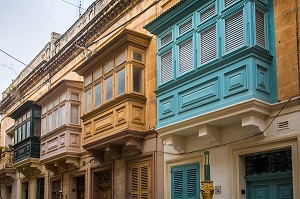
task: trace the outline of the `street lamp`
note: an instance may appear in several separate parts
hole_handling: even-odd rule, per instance
[[[210,153],[209,150],[205,150],[204,153],[205,162],[204,167],[204,181],[201,182],[201,194],[203,198],[204,199],[211,199],[213,198],[214,190],[213,181],[211,181],[210,176],[210,168],[209,157]]]

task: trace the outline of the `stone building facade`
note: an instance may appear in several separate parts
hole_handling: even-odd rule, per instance
[[[210,150],[210,177],[215,185],[215,199],[295,198],[299,196],[300,154],[299,93],[300,89],[299,72],[299,4],[293,0],[181,0],[124,0],[99,0],[94,2],[73,26],[63,35],[52,33],[51,40],[7,89],[3,94],[0,109],[2,115],[0,145],[5,147],[1,150],[0,167],[0,194],[4,199],[75,198],[79,199],[172,198],[192,199],[201,198],[200,187],[204,177],[204,150]]]

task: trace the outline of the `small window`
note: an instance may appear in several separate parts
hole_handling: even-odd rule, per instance
[[[92,75],[90,74],[89,76],[85,77],[84,82],[84,86],[86,86],[92,83]]]
[[[113,81],[113,77],[112,76],[108,77],[105,81],[105,101],[108,101],[112,99],[113,93],[113,83],[112,85]]]
[[[59,98],[56,98],[53,103],[54,107],[58,105],[59,103]]]
[[[193,28],[193,23],[192,18],[189,18],[189,19],[180,25],[179,26],[179,35],[181,35],[187,32]]]
[[[225,0],[225,7],[226,7],[235,2],[236,1],[238,0]]]
[[[215,3],[213,4],[208,8],[201,12],[200,13],[200,21],[201,23],[205,21],[216,14],[216,10]]]
[[[125,68],[123,68],[123,69],[117,72],[117,94],[118,96],[124,93],[125,91]]]
[[[99,83],[98,84],[94,86],[94,108],[96,108],[100,106],[101,104],[102,87],[102,86],[101,82]]]
[[[104,68],[104,74],[105,74],[113,69],[113,59],[111,60],[105,64],[103,70]]]
[[[63,93],[60,97],[60,103],[66,100],[66,93]]]
[[[134,67],[133,70],[133,91],[138,93],[142,93],[142,69],[138,67]]]
[[[98,79],[102,76],[102,67],[98,68],[94,73],[94,81]]]
[[[59,118],[58,117],[59,111],[60,110],[56,109],[53,114],[54,124],[53,130],[54,129],[58,128],[59,124]]]
[[[61,126],[65,124],[66,120],[65,122],[66,116],[65,104],[64,106],[63,104],[60,108],[60,121],[59,125]]]
[[[91,103],[92,95],[92,91],[91,89],[87,89],[89,90],[85,91],[85,113],[90,112],[91,110]]]
[[[124,50],[121,54],[116,57],[116,66],[117,66],[123,63],[124,61],[125,63],[126,55],[125,57],[125,52]]]
[[[73,100],[77,100],[77,102],[80,98],[79,99],[79,94],[77,93],[71,93],[71,99]]]
[[[49,114],[47,117],[48,122],[47,120],[48,128],[47,130],[48,132],[52,131],[52,114]]]
[[[47,132],[47,117],[43,117],[45,118],[42,118],[42,133],[41,131],[42,135],[45,135]]]
[[[71,123],[76,124],[80,123],[78,122],[79,118],[78,120],[79,116],[79,106],[77,105],[71,105]]]
[[[53,104],[52,101],[49,105],[48,103],[48,111],[52,109],[53,108]]]
[[[133,54],[133,60],[135,61],[142,62],[143,60],[143,58],[142,53],[134,51]]]
[[[162,37],[160,41],[161,41],[161,46],[163,46],[172,41],[172,32],[170,32],[168,33]]]
[[[30,126],[30,121],[28,121],[26,125],[27,129],[26,131],[27,133],[27,137],[29,137],[31,133]]]

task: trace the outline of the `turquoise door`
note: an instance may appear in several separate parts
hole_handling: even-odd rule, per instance
[[[293,189],[292,180],[293,179],[290,178],[286,179],[276,179],[268,180],[252,181],[247,183],[247,199],[293,199]]]

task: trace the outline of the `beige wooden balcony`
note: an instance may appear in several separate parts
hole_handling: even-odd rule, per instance
[[[10,181],[16,178],[15,177],[16,170],[13,166],[12,160],[13,158],[13,151],[10,149],[5,148],[7,149],[3,149],[1,150],[5,150],[1,152],[0,159],[0,183],[5,183]]]

